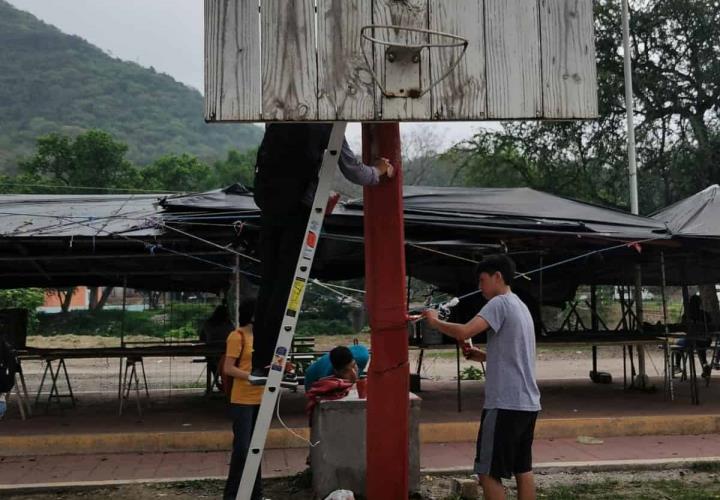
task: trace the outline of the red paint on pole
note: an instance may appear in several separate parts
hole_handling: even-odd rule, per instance
[[[395,168],[395,178],[383,179],[380,185],[364,188],[364,219],[366,298],[370,321],[372,358],[368,375],[367,428],[367,499],[372,500],[396,500],[408,498],[409,383],[407,322],[401,157],[399,123],[363,124],[363,158],[367,165],[379,157],[387,157]]]

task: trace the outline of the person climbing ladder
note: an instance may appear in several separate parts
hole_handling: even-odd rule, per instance
[[[261,385],[266,382],[283,315],[286,307],[296,266],[317,184],[318,174],[332,129],[332,124],[302,123],[298,124],[274,123],[268,125],[257,155],[255,174],[254,199],[261,211],[260,253],[262,276],[257,299],[255,318],[255,347],[252,359],[252,372],[248,380],[253,384]],[[373,166],[365,165],[357,159],[345,139],[339,157],[340,171],[349,181],[361,185],[374,185],[379,183],[382,176],[392,177],[395,170],[386,158],[375,159]]]

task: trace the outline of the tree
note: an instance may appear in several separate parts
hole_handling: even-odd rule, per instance
[[[456,166],[456,174],[462,184],[470,186],[499,187],[529,187],[552,193],[610,205],[623,205],[627,199],[626,179],[616,164],[622,161],[621,150],[621,139],[619,134],[599,136],[599,130],[593,130],[596,124],[578,123],[568,124],[564,123],[522,124],[505,124],[501,132],[481,130],[470,140],[455,146],[443,156],[447,161]]]
[[[717,137],[720,123],[720,7],[716,0],[644,0],[634,2],[631,17],[631,54],[633,62],[633,93],[635,97],[639,160],[647,178],[654,177],[660,180],[662,198],[653,199],[650,192],[645,193],[645,207],[651,210],[660,205],[664,206],[720,180],[720,142]],[[623,62],[621,52],[620,3],[609,0],[604,0],[596,4],[596,27],[599,71],[606,75],[601,95],[609,113],[622,115],[626,110],[620,97],[623,86]]]
[[[162,157],[149,166],[143,169],[141,173],[144,189],[163,191],[194,192],[210,189],[213,185],[212,172],[210,168],[196,157],[186,154],[180,155],[168,155]]]
[[[254,182],[254,174],[257,152],[257,148],[253,148],[245,151],[231,150],[224,161],[216,161],[213,165],[213,174],[215,187],[226,187],[236,183],[240,183],[246,186],[253,186]]]
[[[57,134],[51,134],[38,139],[36,153],[31,157],[20,162],[20,171],[26,180],[33,180],[37,183],[58,186],[55,192],[77,192],[78,187],[87,193],[105,193],[114,188],[131,188],[139,184],[138,171],[124,157],[128,147],[103,131],[92,130],[73,138]]]
[[[414,127],[411,132],[402,133],[403,180],[405,184],[414,185],[428,184],[437,185],[447,183],[437,180],[438,171],[445,173],[447,169],[439,169],[441,161],[439,152],[442,146],[443,136],[438,132],[436,127],[427,125],[419,127]]]

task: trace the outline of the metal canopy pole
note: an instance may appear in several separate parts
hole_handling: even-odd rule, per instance
[[[367,437],[367,498],[375,500],[395,500],[409,498],[409,463],[408,459],[409,435],[409,385],[407,311],[405,288],[405,261],[400,136],[399,123],[363,124],[363,159],[366,164],[378,157],[387,157],[397,170],[394,178],[364,189],[364,219],[366,298],[371,330],[371,343],[373,358],[369,371],[366,427]]]
[[[125,329],[125,320],[126,298],[126,291],[127,279],[126,274],[123,278],[123,303],[121,317],[121,335],[120,339],[121,345],[121,349],[125,347],[124,335]],[[119,358],[119,368],[118,391],[118,398],[121,399],[122,398],[123,382],[123,363],[124,357],[121,355]],[[122,405],[122,399],[121,402]]]
[[[665,335],[664,354],[664,359],[665,363],[664,370],[664,381],[665,399],[674,400],[674,391],[672,375],[672,361],[670,353],[669,344],[668,310],[667,311],[666,281],[666,268],[664,255],[664,251],[661,251],[660,255],[661,265],[661,275],[662,279],[661,288],[664,331]]]
[[[543,318],[544,288],[544,282],[543,277],[544,269],[544,258],[541,252],[539,260],[539,293],[538,291],[539,299],[539,327],[542,333],[545,334],[545,327]]]
[[[125,347],[125,342],[124,338],[126,321],[126,300],[127,296],[126,292],[127,288],[127,278],[125,275],[123,278],[123,289],[122,304],[121,327],[121,347]]]
[[[624,67],[625,93],[628,147],[629,184],[631,212],[635,215],[639,215],[638,178],[636,159],[636,147],[634,125],[634,108],[632,82],[632,68],[630,44],[629,13],[629,5],[628,0],[621,0],[622,8],[623,49]],[[642,283],[641,267],[637,265],[635,271],[635,295],[637,329],[642,332],[643,322]],[[638,344],[637,348],[638,358],[638,386],[644,389],[647,385],[647,378],[645,366],[645,355],[644,348]]]
[[[630,196],[631,212],[636,215],[639,214],[638,190],[636,156],[636,150],[634,126],[634,107],[632,85],[632,69],[629,33],[629,9],[628,0],[622,0],[622,18],[624,61],[625,94],[628,144],[628,155]]]
[[[591,319],[591,327],[593,335],[597,335],[599,331],[599,318],[597,310],[597,286],[592,283],[590,290]],[[591,379],[595,380],[597,373],[597,345],[592,345],[592,368]]]
[[[234,323],[236,328],[240,328],[239,321],[239,316],[240,294],[240,259],[239,255],[235,255],[235,274],[234,278],[235,290],[234,305],[235,303],[234,312]]]

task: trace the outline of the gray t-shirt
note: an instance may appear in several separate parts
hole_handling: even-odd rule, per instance
[[[493,297],[477,314],[487,321],[492,330],[488,330],[485,393],[484,409],[500,409],[526,411],[537,411],[541,409],[540,396],[535,377],[535,340],[533,320],[527,307],[513,292]]]

